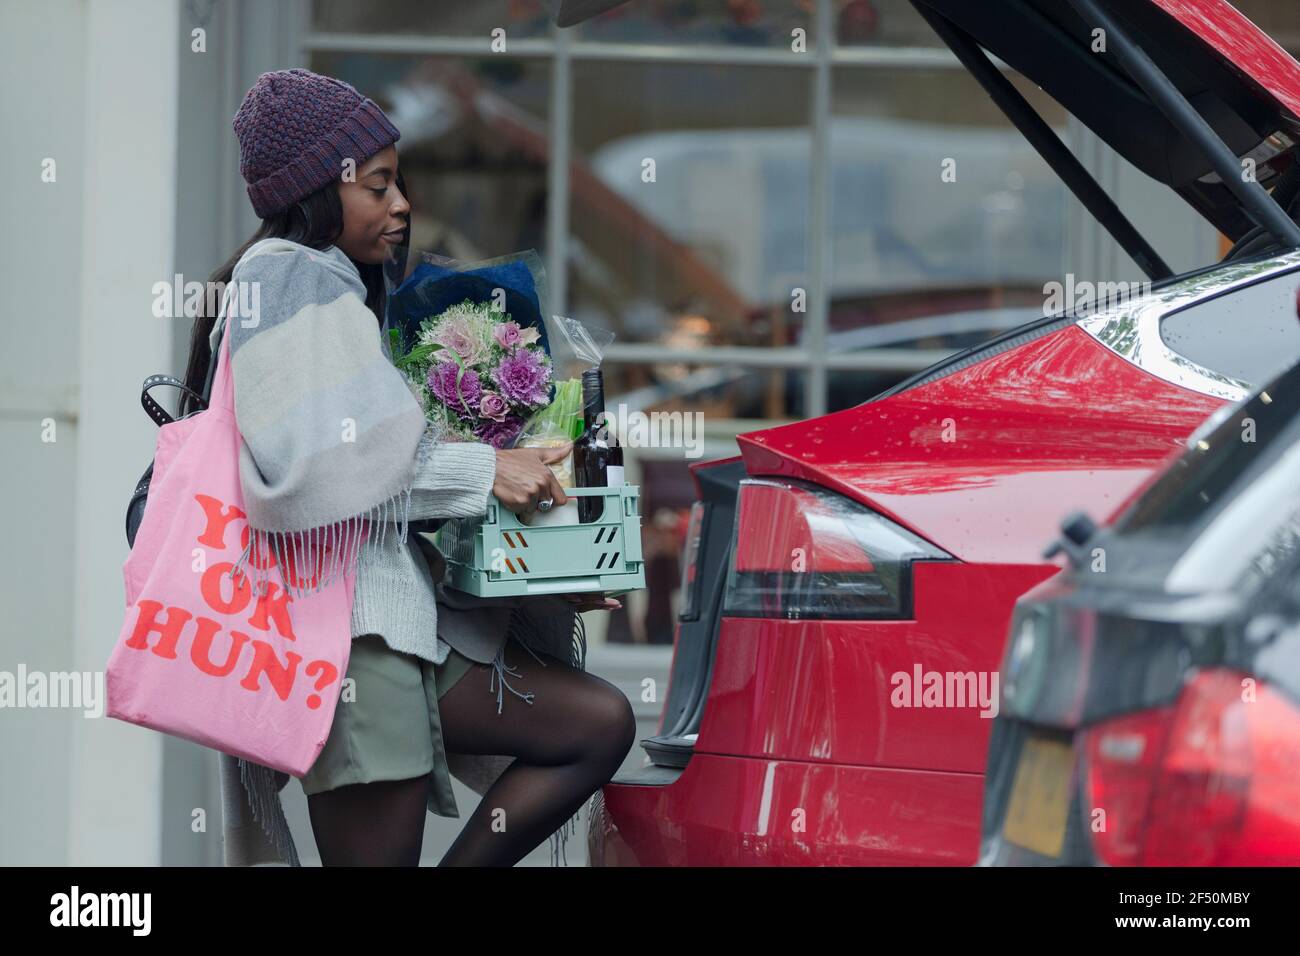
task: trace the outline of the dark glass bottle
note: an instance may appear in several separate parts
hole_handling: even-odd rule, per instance
[[[573,451],[574,479],[576,487],[607,487],[623,485],[623,451],[608,426],[604,413],[603,378],[599,367],[582,372],[584,426],[582,435],[575,441]],[[604,499],[584,496],[578,498],[579,521],[583,523],[597,520],[603,515]]]

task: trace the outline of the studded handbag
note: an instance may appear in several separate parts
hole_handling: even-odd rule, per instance
[[[211,392],[213,377],[217,363],[214,355],[209,364],[203,391],[201,395],[177,378],[163,374],[154,374],[145,379],[142,385],[141,402],[145,411],[155,423],[161,426],[177,421],[150,393],[154,388],[164,385],[174,387],[192,396],[198,403],[199,407],[190,412],[191,415],[207,408]],[[126,512],[125,527],[128,545],[133,547],[136,533],[144,513],[149,487],[153,474],[154,463],[152,459],[132,492]]]

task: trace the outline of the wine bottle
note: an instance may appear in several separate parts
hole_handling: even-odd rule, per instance
[[[573,457],[575,486],[580,487],[615,487],[623,484],[623,451],[609,428],[605,415],[602,372],[598,367],[582,372],[583,412],[583,434],[574,442]],[[578,498],[579,521],[583,523],[598,520],[603,514],[604,498],[584,496]]]

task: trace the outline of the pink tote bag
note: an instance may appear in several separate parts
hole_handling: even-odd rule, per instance
[[[256,594],[252,575],[234,580],[228,572],[249,541],[238,467],[241,439],[235,421],[227,323],[224,329],[208,409],[161,427],[145,509],[132,549],[123,566],[127,608],[121,632],[107,665],[107,715],[175,736],[300,777],[311,768],[328,737],[351,650],[351,620],[355,571],[350,570],[330,585],[308,596],[288,598],[280,576],[305,583],[289,554],[289,569],[275,569],[273,555],[257,566],[271,566],[268,583]]]

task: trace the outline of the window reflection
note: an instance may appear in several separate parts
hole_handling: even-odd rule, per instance
[[[831,297],[827,351],[834,355],[871,347],[947,348],[971,346],[1043,314],[1044,284],[1061,278],[1065,262],[1067,188],[968,75],[961,71],[836,67],[833,76],[831,211]],[[854,389],[852,375],[833,375],[831,408],[863,402],[888,385],[887,376],[863,376],[861,392]],[[1064,136],[1066,116],[1059,106],[1016,75],[1012,79],[1044,118]]]
[[[909,0],[834,0],[834,32],[836,44],[841,47],[870,46],[894,46],[943,47],[942,42],[915,10]]]
[[[352,0],[313,0],[311,27],[320,32],[378,34],[416,34],[428,36],[490,38],[493,29],[505,29],[507,40],[514,38],[536,38],[548,36],[553,28],[550,11],[542,0],[388,0],[367,0],[363,4]]]
[[[613,412],[621,402],[631,409],[671,412],[700,412],[708,420],[759,419],[796,420],[806,416],[804,390],[806,373],[800,370],[742,368],[730,365],[703,365],[692,363],[626,362],[620,361],[607,362],[604,376],[608,406]]]
[[[789,344],[789,323],[771,320],[771,307],[788,313],[792,288],[806,285],[809,133],[808,116],[809,75],[806,71],[778,68],[629,63],[575,62],[574,69],[573,150],[570,208],[570,304],[576,318],[615,330],[619,341],[696,348],[721,345],[779,346]]]
[[[807,49],[813,49],[812,18],[816,0],[787,0],[773,4],[768,0],[632,0],[572,28],[577,39],[588,41],[645,44],[709,44],[790,49],[793,31],[798,28],[804,31]]]

